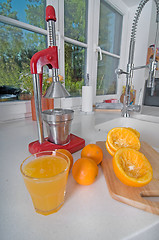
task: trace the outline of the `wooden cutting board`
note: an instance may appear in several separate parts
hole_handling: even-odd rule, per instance
[[[159,195],[159,153],[156,151],[149,145],[145,142],[141,141],[141,147],[140,152],[141,152],[147,157],[150,162],[153,169],[153,178],[151,182],[147,185],[143,187],[137,188],[139,187],[130,187],[126,185],[123,184],[116,176],[113,170],[112,161],[112,157],[107,151],[105,146],[105,142],[101,141],[100,141],[96,144],[101,147],[103,151],[103,160],[101,164],[105,177],[108,187],[109,191],[111,195],[114,199],[132,206],[152,213],[154,214],[158,214],[159,216],[159,202],[157,201],[152,201],[142,198],[145,197],[158,197]]]

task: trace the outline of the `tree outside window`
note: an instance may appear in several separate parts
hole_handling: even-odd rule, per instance
[[[31,58],[36,52],[46,48],[46,36],[32,32],[16,27],[2,23],[0,23],[0,70],[0,85],[1,93],[4,89],[11,93],[27,93],[31,95],[33,90],[32,81],[32,76],[30,72],[30,62]],[[45,15],[44,17],[45,0],[26,0],[26,6],[25,10],[27,23],[43,28],[45,27]],[[0,3],[0,15],[1,15],[18,20],[18,12],[12,9],[13,0],[7,0]]]

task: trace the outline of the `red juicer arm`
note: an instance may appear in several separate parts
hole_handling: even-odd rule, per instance
[[[33,74],[38,74],[42,73],[43,69],[43,66],[46,65],[51,69],[52,68],[58,69],[58,51],[57,46],[52,46],[48,48],[43,50],[36,53],[35,53],[31,59],[30,66],[32,75]]]

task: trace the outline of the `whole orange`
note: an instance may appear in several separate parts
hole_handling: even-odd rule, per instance
[[[82,185],[88,185],[92,184],[95,180],[98,174],[98,167],[94,160],[87,158],[79,158],[74,164],[72,169],[72,173],[73,177],[77,183],[81,184]]]
[[[103,157],[103,152],[102,150],[98,145],[94,144],[89,144],[87,145],[82,149],[81,154],[82,159],[83,157],[87,157],[93,159],[96,163],[97,165],[102,161]]]
[[[60,152],[66,155],[70,160],[70,167],[69,172],[71,170],[73,163],[73,156],[68,150],[64,149],[58,149],[55,151]]]

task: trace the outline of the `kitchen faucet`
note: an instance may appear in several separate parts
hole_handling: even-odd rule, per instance
[[[159,14],[159,0],[154,0],[156,5],[156,11],[157,9],[156,15],[156,19],[157,27],[155,39],[154,50],[153,58],[150,62],[149,64],[142,66],[134,67],[134,62],[133,64],[134,57],[135,41],[136,37],[136,33],[138,21],[143,8],[145,5],[149,0],[141,0],[135,13],[134,17],[131,31],[131,35],[129,49],[129,54],[127,67],[127,71],[123,71],[122,69],[116,69],[116,74],[118,75],[122,74],[126,74],[126,86],[124,98],[123,102],[122,115],[124,117],[130,117],[130,111],[140,112],[142,106],[138,105],[131,105],[130,102],[130,92],[132,84],[133,75],[133,71],[138,69],[145,68],[149,68],[149,75],[147,83],[147,87],[151,88],[151,96],[155,95],[154,94],[155,84],[155,78],[157,65],[156,56],[156,52],[158,36],[158,32]]]

